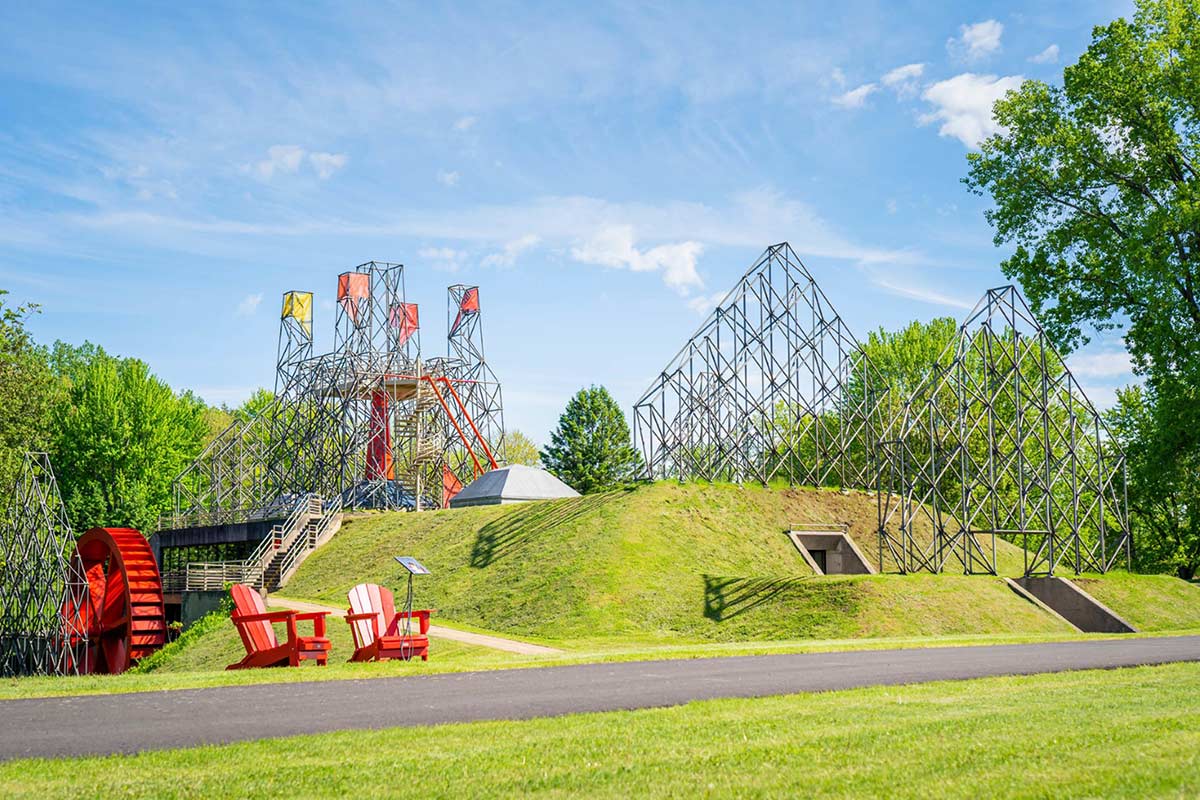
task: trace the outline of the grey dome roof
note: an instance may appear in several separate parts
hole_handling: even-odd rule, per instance
[[[451,508],[580,496],[577,492],[554,476],[542,469],[518,464],[499,468],[485,473],[468,485],[450,501]]]

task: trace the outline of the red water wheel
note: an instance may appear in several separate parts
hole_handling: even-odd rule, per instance
[[[160,574],[149,544],[138,530],[124,528],[93,528],[78,538],[75,552],[86,574],[88,597],[78,614],[79,627],[88,633],[86,672],[118,675],[135,662],[162,647],[166,639],[166,625]]]

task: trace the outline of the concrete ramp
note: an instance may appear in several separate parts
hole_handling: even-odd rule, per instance
[[[1083,632],[1108,633],[1128,633],[1137,632],[1135,628],[1106,606],[1069,580],[1057,577],[1023,577],[1014,580],[1019,586]]]

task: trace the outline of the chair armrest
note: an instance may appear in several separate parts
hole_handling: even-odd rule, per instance
[[[364,613],[360,614],[348,614],[343,618],[348,622],[353,622],[360,621],[377,617],[377,613]]]
[[[290,610],[282,610],[284,611],[269,612],[258,614],[241,615],[234,613],[231,617],[234,623],[266,621],[271,622],[285,622],[295,617],[298,612]]]
[[[320,611],[316,612],[307,612],[295,614],[295,621],[310,620],[313,622],[314,636],[322,638],[326,637],[326,622],[325,617],[331,612],[325,611]]]
[[[422,610],[413,610],[412,612],[402,611],[397,613],[396,619],[409,618],[415,617],[419,619],[421,634],[427,634],[430,626],[430,615],[435,612],[435,609],[424,609]]]

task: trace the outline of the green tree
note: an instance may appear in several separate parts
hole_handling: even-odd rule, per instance
[[[37,346],[25,326],[28,316],[37,310],[37,306],[6,307],[4,303],[5,291],[0,289],[0,508],[5,507],[25,452],[31,450],[45,450],[48,444],[51,411],[58,385],[48,365],[46,350]]]
[[[1002,131],[986,140],[978,153],[970,153],[967,184],[974,192],[990,194],[996,206],[987,212],[998,246],[1016,245],[1012,255],[1003,262],[1004,273],[1018,280],[1047,330],[1065,352],[1087,341],[1086,327],[1108,331],[1122,326],[1136,365],[1154,380],[1166,376],[1182,377],[1192,386],[1200,385],[1200,127],[1200,7],[1195,0],[1138,0],[1134,20],[1120,19],[1094,30],[1092,43],[1076,64],[1065,69],[1061,88],[1030,80],[995,104],[994,113]]]
[[[520,464],[530,466],[540,466],[540,455],[537,447],[529,437],[519,430],[513,429],[505,432],[505,456],[508,464]]]
[[[581,390],[570,400],[551,436],[551,444],[542,451],[541,458],[545,468],[578,491],[585,494],[613,488],[635,479],[642,465],[640,455],[632,445],[628,426],[623,411],[605,388],[593,386]]]
[[[73,350],[67,345],[57,345],[57,362],[64,370],[64,391],[54,411],[54,444],[52,456],[60,481],[69,518],[76,531],[95,526],[132,526],[148,532],[154,528],[157,516],[170,510],[172,480],[198,452],[208,432],[202,403],[190,394],[175,395],[166,384],[151,374],[145,363],[135,359],[116,359],[89,345]]]
[[[1193,579],[1200,568],[1200,459],[1192,437],[1184,435],[1176,422],[1179,417],[1194,418],[1193,408],[1200,403],[1199,393],[1182,389],[1164,395],[1154,390],[1134,386],[1118,392],[1118,403],[1106,413],[1107,422],[1125,451],[1129,481],[1129,500],[1133,515],[1136,566],[1142,570],[1173,571],[1184,579]]]
[[[1095,28],[1089,49],[1064,72],[1061,88],[1030,80],[995,104],[994,113],[1001,130],[982,144],[980,152],[969,155],[968,188],[992,197],[995,207],[987,212],[998,246],[1015,246],[1002,266],[1006,274],[1017,279],[1054,340],[1065,353],[1088,340],[1088,331],[1123,329],[1137,372],[1147,377],[1147,393],[1138,400],[1127,392],[1117,413],[1127,450],[1136,549],[1143,554],[1158,553],[1183,574],[1194,568],[1186,544],[1195,495],[1192,488],[1200,461],[1200,415],[1194,402],[1200,383],[1200,93],[1200,7],[1195,0],[1138,0],[1134,17]],[[1142,467],[1143,445],[1156,455]]]

